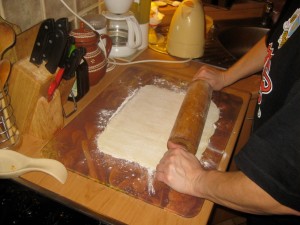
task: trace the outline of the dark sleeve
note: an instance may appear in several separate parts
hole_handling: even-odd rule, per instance
[[[236,163],[240,170],[248,177],[268,193],[275,199],[282,204],[294,209],[300,212],[300,83],[298,81],[290,92],[286,102],[282,108],[253,134],[249,141],[246,145],[235,158]]]

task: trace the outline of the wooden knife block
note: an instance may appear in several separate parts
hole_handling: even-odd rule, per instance
[[[29,62],[29,58],[25,58],[17,62],[13,65],[9,80],[9,94],[11,98],[11,104],[14,110],[14,114],[16,118],[16,123],[21,134],[27,134],[46,140],[50,139],[56,131],[62,128],[64,124],[64,118],[62,112],[62,102],[66,102],[68,95],[73,85],[75,78],[68,81],[62,80],[60,87],[64,87],[64,90],[56,90],[52,100],[48,103],[47,96],[47,92],[51,81],[55,78],[55,74],[49,73],[43,64],[38,67]],[[60,93],[66,93],[63,97]]]

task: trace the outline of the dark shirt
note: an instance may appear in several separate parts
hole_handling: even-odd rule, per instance
[[[296,210],[300,211],[300,29],[293,18],[289,20],[296,10],[300,8],[300,0],[288,0],[276,25],[271,31],[267,40],[268,52],[266,57],[257,110],[257,117],[254,123],[254,132],[245,146],[235,158],[236,164],[242,172],[280,203]],[[259,217],[262,221],[256,220],[255,224],[300,224],[300,217],[284,216],[277,216]],[[284,222],[273,223],[267,223],[267,221],[273,221],[275,217],[277,222],[284,218]],[[299,16],[297,19],[299,24]]]

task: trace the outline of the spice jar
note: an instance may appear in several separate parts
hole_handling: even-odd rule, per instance
[[[108,59],[107,59],[110,53],[112,45],[112,41],[108,35],[104,34],[99,35],[98,33],[94,31],[89,28],[84,27],[82,22],[79,29],[72,30],[69,34],[75,38],[75,47],[83,47],[86,49],[86,53],[84,57],[88,64],[89,80],[90,86],[96,85],[101,79],[105,75]],[[100,39],[107,40],[102,42],[105,43],[105,54],[101,49],[98,44]]]

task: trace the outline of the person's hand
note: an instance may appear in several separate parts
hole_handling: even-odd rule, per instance
[[[220,90],[226,86],[227,86],[225,80],[225,71],[209,66],[205,65],[201,67],[200,68],[196,73],[194,76],[193,80],[195,80],[199,79],[207,81],[211,86],[213,89],[217,91]]]
[[[177,191],[183,193],[192,195],[197,196],[196,189],[198,190],[197,184],[200,182],[201,175],[204,171],[201,165],[199,160],[192,154],[185,150],[181,148],[176,147],[176,148],[168,150],[160,161],[156,168],[156,179],[165,183],[172,188]]]

